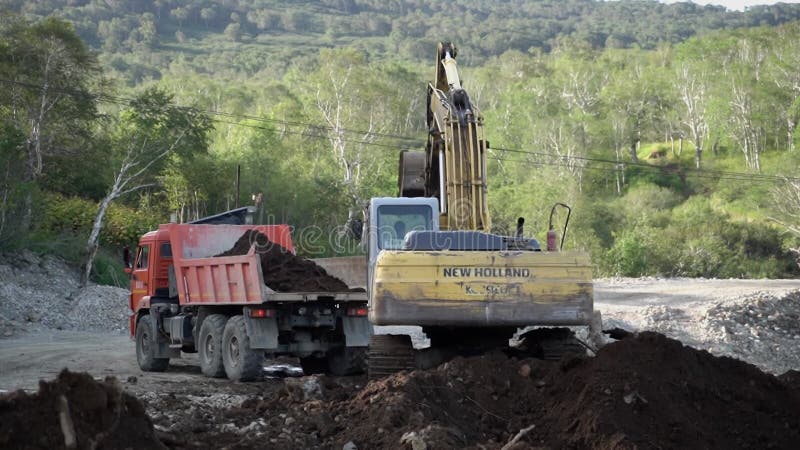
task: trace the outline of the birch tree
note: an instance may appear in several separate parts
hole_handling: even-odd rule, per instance
[[[7,114],[16,129],[25,136],[21,146],[25,157],[24,182],[35,186],[45,172],[48,157],[59,155],[79,156],[91,138],[93,121],[98,117],[95,98],[89,91],[99,78],[100,70],[96,59],[81,40],[69,23],[55,18],[48,18],[31,25],[19,17],[7,16],[0,24],[5,43],[0,50],[0,65],[2,69],[3,86],[0,90],[0,102],[8,108]],[[22,227],[27,229],[31,221],[33,204],[32,191],[28,189],[21,221]]]
[[[702,156],[709,129],[707,114],[708,91],[703,74],[685,63],[679,68],[675,84],[684,107],[682,121],[695,148],[695,165],[697,169],[701,169]]]
[[[412,116],[424,117],[424,83],[409,85],[416,80],[411,74],[399,69],[394,70],[381,67],[370,67],[363,53],[350,49],[321,51],[320,66],[311,78],[313,85],[315,107],[325,126],[322,131],[327,139],[331,153],[341,169],[341,181],[349,201],[349,220],[362,208],[366,193],[364,186],[365,178],[386,168],[389,161],[393,171],[396,171],[396,157],[389,158],[387,152],[376,156],[374,142],[390,139],[389,133],[406,133],[419,125]]]
[[[207,152],[207,134],[211,127],[210,121],[203,113],[191,108],[182,108],[174,105],[172,96],[158,89],[148,89],[131,104],[131,108],[123,112],[117,131],[112,140],[113,148],[109,149],[115,156],[117,164],[111,185],[99,204],[86,245],[84,262],[82,268],[81,284],[85,285],[90,279],[93,263],[98,251],[102,228],[106,213],[110,205],[119,198],[138,191],[155,188],[158,184],[158,174],[165,169],[169,157],[191,158],[194,153]]]

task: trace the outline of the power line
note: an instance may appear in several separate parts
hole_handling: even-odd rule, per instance
[[[342,142],[404,150],[413,150],[425,146],[423,142],[412,137],[372,131],[320,125],[307,122],[268,118],[250,115],[200,109],[195,107],[168,105],[166,109],[188,110],[223,117],[306,128],[326,133],[331,132],[351,133],[375,137],[410,141],[408,145],[401,145],[369,141],[363,139],[351,139],[339,137]],[[800,178],[709,169],[688,168],[679,166],[678,173],[699,178],[742,181],[800,181]],[[601,158],[572,155],[559,155],[522,149],[493,146],[489,150],[529,155],[562,160],[574,160],[621,166],[632,166],[662,173],[668,171],[667,167],[631,161],[627,162]],[[136,99],[104,94],[90,94],[83,91],[61,88],[48,88],[52,91],[75,96],[93,98],[100,102],[116,104],[122,106],[132,106]],[[495,156],[486,156],[492,159],[537,165],[557,165],[569,167],[569,163],[549,163],[541,161],[517,160],[505,159]],[[15,85],[31,89],[42,90],[43,86],[7,79],[0,79],[0,83]],[[330,136],[306,132],[282,130],[282,133],[329,140]],[[211,119],[215,122],[266,130],[276,131],[270,128],[218,119]],[[619,172],[619,168],[605,169],[584,166],[583,169]]]
[[[717,180],[743,181],[754,182],[774,183],[776,180],[771,180],[749,179],[740,177],[717,175],[711,175],[696,173],[684,173],[687,177],[708,179]],[[495,156],[487,156],[487,159],[498,160],[496,161],[519,163],[524,165],[538,167],[548,165],[548,166],[569,167],[569,164],[563,163],[524,160],[504,158]],[[586,170],[618,174],[623,172],[619,169],[607,168],[587,166],[583,166],[580,170]],[[650,166],[654,173],[657,171],[663,174],[666,170],[660,170],[663,168],[656,166]]]

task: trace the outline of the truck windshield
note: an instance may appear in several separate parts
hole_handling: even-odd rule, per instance
[[[378,245],[380,249],[401,249],[405,235],[411,231],[432,230],[432,215],[431,208],[426,205],[383,205],[378,207],[377,215],[378,237]]]

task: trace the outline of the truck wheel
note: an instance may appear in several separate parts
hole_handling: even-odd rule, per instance
[[[225,371],[222,358],[222,339],[226,321],[228,320],[227,316],[219,314],[213,314],[206,317],[203,321],[200,329],[198,353],[202,373],[207,376],[217,378],[225,377]]]
[[[250,346],[250,339],[246,332],[245,321],[243,315],[238,315],[230,318],[225,326],[222,341],[222,358],[225,372],[230,380],[237,381],[251,381],[257,379],[262,376],[263,368],[264,355],[262,351],[252,349]]]
[[[366,372],[367,347],[340,347],[330,350],[327,354],[327,358],[329,373],[337,376],[352,375]]]
[[[137,359],[139,366],[143,371],[152,372],[162,372],[166,370],[169,364],[169,358],[156,358],[157,340],[157,335],[153,333],[150,321],[149,316],[145,315],[140,318],[137,324],[135,336],[136,338],[136,349]]]

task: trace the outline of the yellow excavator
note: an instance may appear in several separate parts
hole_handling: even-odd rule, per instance
[[[568,327],[590,327],[590,336],[599,336],[599,319],[593,308],[592,270],[588,254],[557,249],[552,223],[546,248],[542,249],[537,240],[523,237],[523,219],[518,220],[516,236],[491,234],[491,222],[487,204],[486,141],[482,114],[461,85],[456,64],[456,47],[450,43],[438,43],[436,54],[436,79],[428,85],[427,106],[428,141],[424,152],[403,151],[400,155],[398,188],[400,196],[396,198],[372,198],[365,212],[363,231],[367,249],[367,287],[369,295],[369,318],[374,325],[420,325],[432,344],[425,351],[414,351],[409,335],[374,334],[371,339],[368,361],[370,377],[375,378],[402,370],[433,365],[455,355],[469,355],[509,345],[509,340],[522,328],[534,329],[517,339],[523,348],[543,358],[557,358],[566,351],[585,350]]]

